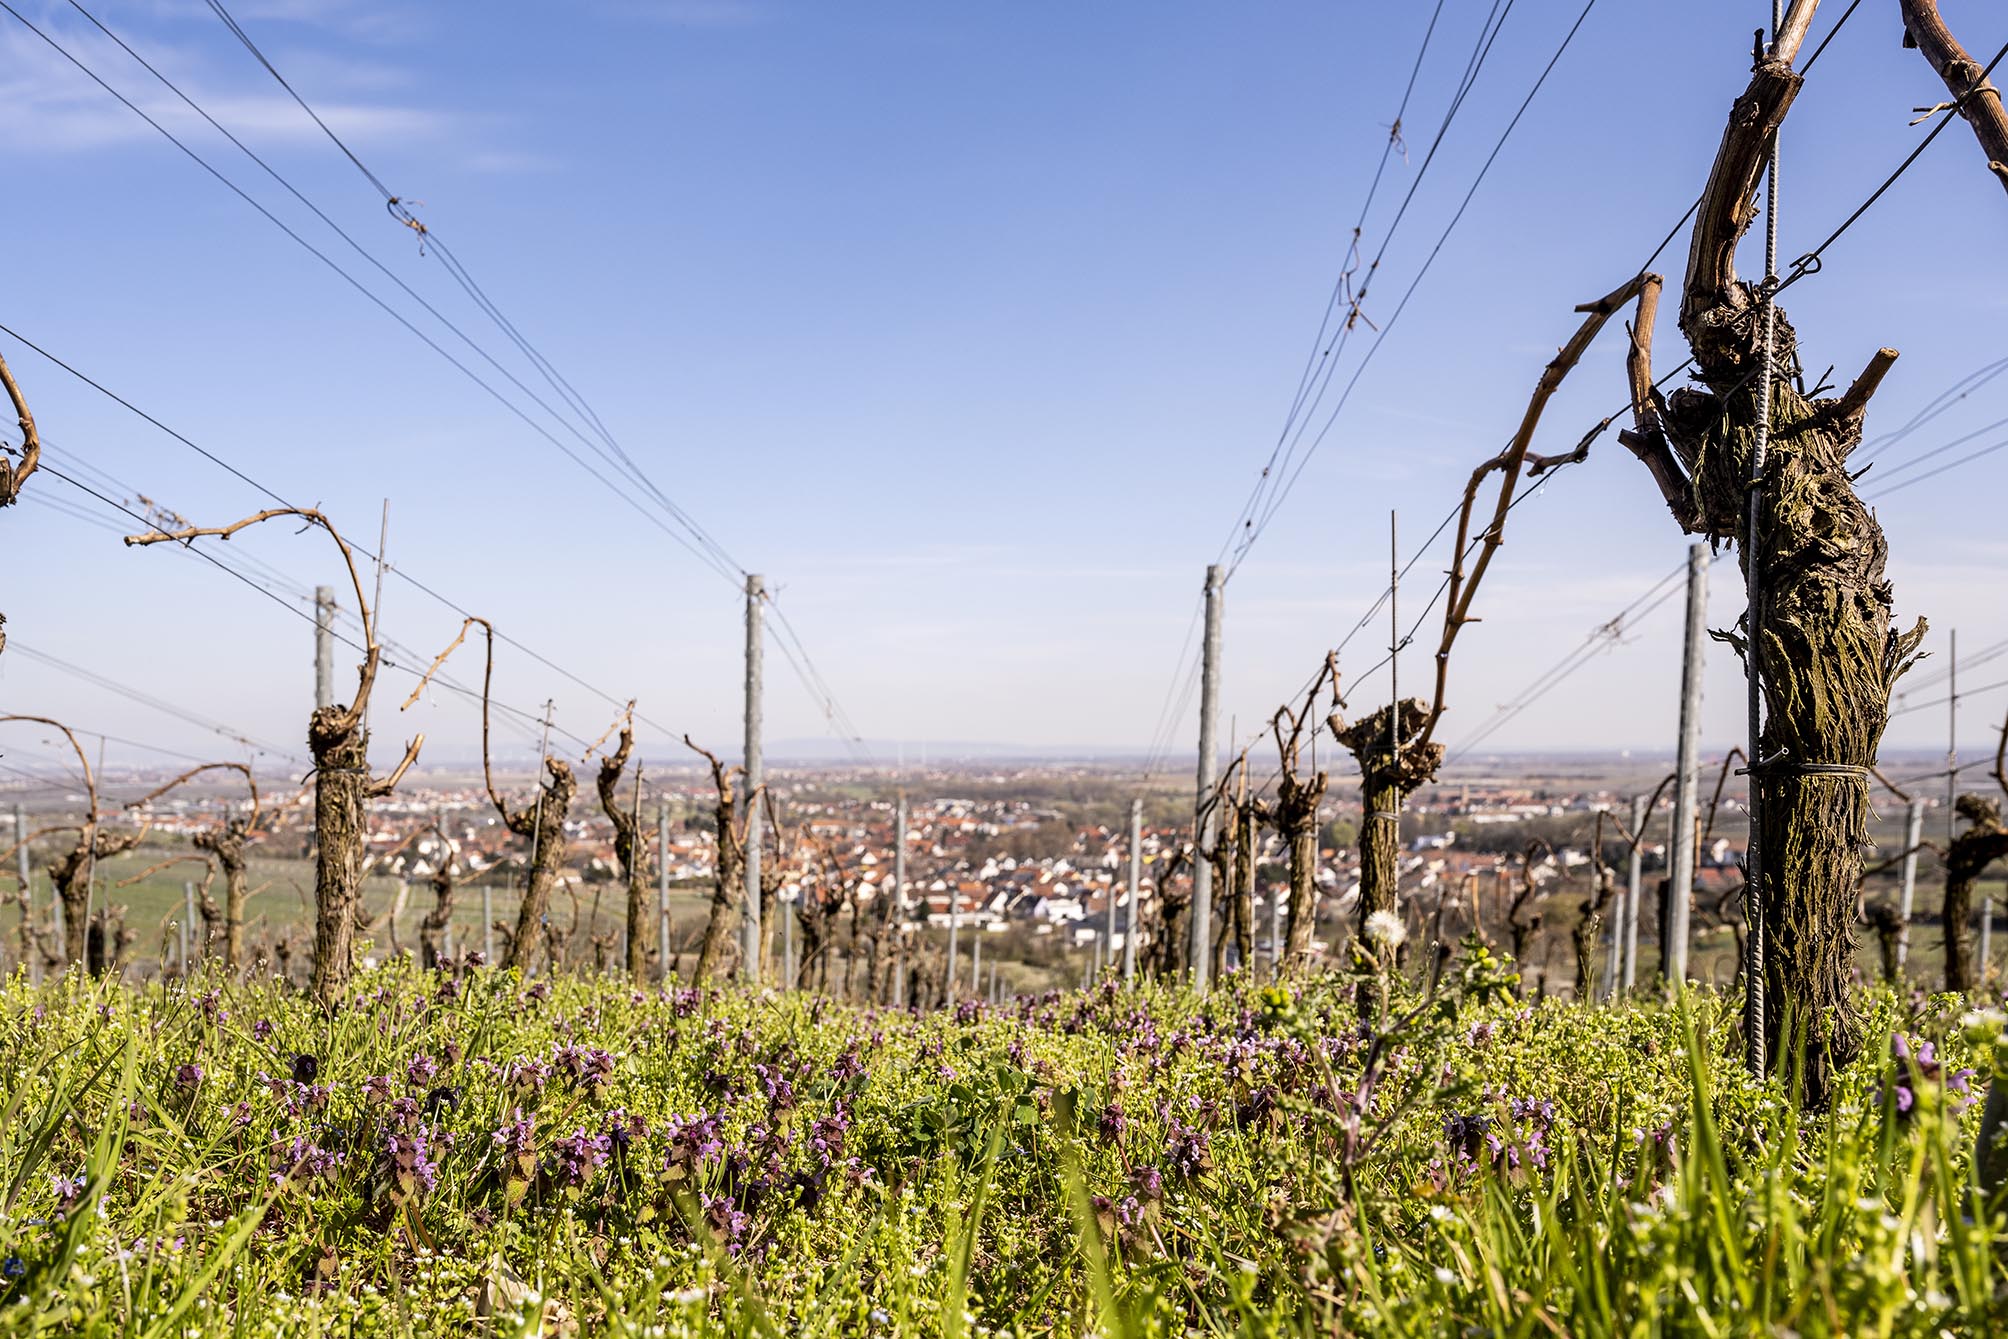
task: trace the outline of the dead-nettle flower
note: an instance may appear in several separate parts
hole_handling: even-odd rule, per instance
[[[1934,1043],[1897,1033],[1892,1038],[1892,1055],[1896,1066],[1887,1095],[1900,1118],[1909,1118],[1920,1101],[1935,1107],[1942,1099],[1955,1114],[1978,1099],[1970,1087],[1976,1071],[1969,1068],[1947,1073],[1938,1059]]]
[[[1446,1118],[1444,1129],[1445,1139],[1455,1153],[1468,1164],[1475,1162],[1484,1147],[1492,1125],[1491,1118],[1481,1113],[1454,1114]]]
[[[605,1133],[609,1139],[612,1155],[624,1167],[626,1155],[633,1142],[648,1135],[647,1123],[639,1116],[632,1115],[623,1108],[615,1108],[606,1114]]]
[[[722,1240],[729,1252],[737,1254],[741,1247],[743,1237],[750,1225],[750,1217],[738,1208],[730,1198],[722,1195],[705,1195],[702,1200],[702,1208],[709,1226]]]
[[[322,1148],[304,1136],[296,1136],[289,1141],[283,1138],[273,1140],[271,1152],[273,1166],[272,1181],[276,1184],[291,1178],[310,1179],[331,1175],[346,1160],[343,1154]]]
[[[493,1142],[502,1149],[505,1156],[516,1157],[532,1153],[535,1149],[534,1128],[534,1116],[526,1114],[518,1107],[513,1109],[513,1117],[491,1135]]]
[[[548,1063],[534,1058],[520,1058],[510,1062],[506,1071],[505,1082],[511,1088],[526,1092],[540,1092],[549,1078],[551,1067]]]
[[[425,1129],[414,1123],[402,1131],[392,1131],[386,1136],[384,1150],[395,1195],[400,1199],[431,1192],[436,1184],[439,1165],[433,1158]]]
[[[673,1147],[668,1159],[671,1166],[686,1164],[693,1169],[702,1166],[723,1154],[723,1120],[718,1114],[699,1113],[690,1117],[672,1119],[669,1132]]]
[[[859,1054],[860,1044],[858,1038],[852,1038],[848,1043],[845,1050],[832,1065],[829,1074],[830,1078],[837,1083],[843,1083],[864,1073],[865,1067]]]
[[[553,1066],[565,1074],[576,1086],[586,1089],[603,1089],[611,1080],[615,1066],[613,1055],[601,1049],[575,1045],[554,1048]]]
[[[1197,1177],[1212,1166],[1208,1137],[1203,1131],[1172,1120],[1167,1123],[1164,1163],[1186,1179]]]
[[[582,1127],[554,1142],[551,1158],[547,1160],[546,1169],[553,1182],[561,1187],[582,1187],[592,1172],[604,1164],[611,1150],[611,1140],[607,1134],[592,1134]]]
[[[1367,919],[1364,932],[1367,939],[1377,945],[1390,949],[1401,946],[1407,934],[1406,927],[1399,915],[1391,911],[1381,910],[1372,913]]]
[[[810,1128],[808,1147],[812,1154],[825,1169],[843,1155],[846,1137],[851,1127],[851,1116],[848,1108],[842,1100],[837,1100],[829,1114],[815,1121]]]

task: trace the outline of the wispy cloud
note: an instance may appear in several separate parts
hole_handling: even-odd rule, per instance
[[[154,139],[158,133],[51,46],[24,28],[0,29],[0,103],[9,109],[8,135],[0,139],[0,153],[69,153],[110,148]],[[321,134],[306,114],[281,91],[234,91],[200,72],[198,61],[181,49],[134,43],[149,60],[236,135],[251,143],[270,144],[309,140]],[[150,117],[178,136],[213,136],[195,112],[98,33],[44,28],[45,32]],[[444,137],[453,126],[453,119],[433,111],[351,97],[316,104],[316,109],[337,133],[360,144]]]

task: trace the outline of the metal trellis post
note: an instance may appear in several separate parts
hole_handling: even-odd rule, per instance
[[[742,922],[743,979],[755,985],[760,981],[762,830],[759,814],[759,794],[763,781],[762,732],[763,605],[765,598],[764,579],[758,575],[748,573],[745,584],[745,621],[744,786],[747,806],[744,863],[744,912]]]
[[[1215,794],[1218,766],[1217,721],[1219,706],[1223,573],[1219,565],[1210,565],[1206,573],[1199,737],[1196,783],[1196,827],[1188,971],[1195,990],[1207,989],[1212,929],[1212,864],[1209,856],[1218,839],[1219,815]]]

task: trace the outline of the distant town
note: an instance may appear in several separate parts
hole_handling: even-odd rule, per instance
[[[798,905],[806,888],[835,885],[845,908],[866,916],[894,894],[897,795],[907,796],[906,883],[895,920],[910,933],[957,931],[970,954],[1041,956],[1050,963],[1115,964],[1135,924],[1150,926],[1163,870],[1192,844],[1191,783],[1101,764],[939,764],[895,777],[878,768],[826,766],[779,770],[768,779],[767,859],[780,869],[779,901]],[[1400,874],[1416,930],[1447,937],[1475,931],[1521,944],[1536,972],[1563,987],[1570,972],[1566,934],[1599,878],[1627,880],[1631,796],[1648,789],[1645,767],[1606,760],[1547,761],[1514,780],[1493,769],[1424,789],[1404,811]],[[485,920],[507,906],[528,865],[525,842],[501,823],[477,774],[415,775],[370,808],[370,887],[394,901],[391,930],[420,900],[409,895],[446,866],[463,885],[491,892],[487,911],[466,905],[451,922],[463,949],[493,944]],[[684,925],[717,871],[716,794],[704,772],[654,773],[637,805],[663,890],[674,890],[678,924]],[[148,842],[105,877],[114,886],[128,864],[166,860],[247,800],[242,784],[205,776],[128,813],[118,796],[148,791],[172,773],[113,773],[104,786],[106,823],[149,823]],[[567,814],[564,892],[591,907],[581,914],[609,959],[621,876],[612,823],[586,785]],[[1359,889],[1357,793],[1339,780],[1321,806],[1318,841],[1319,947],[1328,952],[1344,939]],[[1695,900],[1700,928],[1734,919],[1743,831],[1735,776],[1700,851]],[[290,778],[261,778],[262,813],[252,855],[305,870],[313,839],[311,789]],[[1287,887],[1286,849],[1270,832],[1259,839],[1254,897],[1256,967],[1268,960]],[[112,894],[130,900],[137,946],[161,941],[153,922],[182,910],[174,890],[200,870],[180,867]],[[20,807],[30,830],[80,806],[82,795],[20,777],[0,784],[0,815]],[[1667,793],[1638,844],[1638,868],[1654,900],[1667,853]],[[1130,904],[1128,800],[1143,796],[1134,909]],[[513,806],[532,801],[528,775],[519,770],[496,783]],[[286,918],[268,896],[272,925]]]

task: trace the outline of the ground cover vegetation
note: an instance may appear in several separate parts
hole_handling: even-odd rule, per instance
[[[606,976],[524,977],[470,960],[364,968],[332,1014],[295,989],[210,974],[133,989],[70,976],[32,991],[20,977],[0,990],[0,1325],[6,1333],[1188,1334],[1985,1334],[2008,1322],[2000,1214],[1972,1160],[1984,1083],[2008,1052],[2002,1021],[1951,996],[1861,995],[1868,1040],[1816,1114],[1740,1066],[1733,1004],[1711,992],[1611,1009],[1522,999],[1510,964],[1475,942],[1439,964],[1433,988],[1336,972],[1280,984],[1235,977],[1203,999],[1166,985],[1095,988],[912,1014],[732,987],[639,989]],[[1356,1000],[1386,1001],[1363,1024]]]

